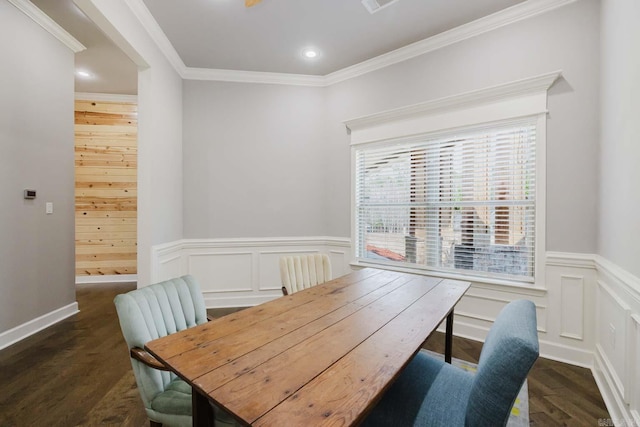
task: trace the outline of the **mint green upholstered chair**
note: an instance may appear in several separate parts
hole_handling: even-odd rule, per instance
[[[203,297],[198,284],[192,276],[187,275],[128,292],[116,296],[114,301],[125,340],[130,350],[132,367],[141,397],[152,427],[161,425],[172,426],[192,426],[192,403],[191,388],[188,384],[166,369],[164,365],[144,350],[144,345],[149,341],[204,323],[208,321]],[[235,425],[233,421],[226,413],[216,410],[216,425]]]
[[[537,335],[535,306],[531,301],[519,300],[510,303],[503,308],[489,332],[482,349],[476,374],[463,370],[421,352],[410,362],[362,424],[367,427],[378,426],[390,427],[427,426],[467,427],[505,426],[518,393],[539,354],[539,344]]]

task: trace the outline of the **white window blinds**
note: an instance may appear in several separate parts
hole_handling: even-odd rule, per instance
[[[489,277],[533,282],[535,267],[535,235],[536,117],[486,126],[372,145],[362,145],[355,148],[355,195],[356,257],[371,262],[403,264],[439,271],[466,273]]]

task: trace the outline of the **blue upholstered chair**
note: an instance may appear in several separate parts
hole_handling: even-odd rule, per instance
[[[116,296],[114,300],[123,334],[130,351],[133,370],[146,412],[151,421],[151,426],[165,425],[170,426],[192,426],[192,406],[191,387],[173,373],[168,371],[164,365],[144,350],[144,345],[149,341],[207,322],[207,315],[203,297],[198,284],[192,276],[183,276],[122,294]],[[216,425],[234,425],[232,419],[225,413],[216,410]]]
[[[531,368],[540,353],[537,335],[535,305],[528,300],[517,300],[505,306],[491,328],[483,346],[476,374],[468,372],[420,352],[408,365],[365,420],[363,426],[405,427],[410,426],[506,426],[514,402]]]

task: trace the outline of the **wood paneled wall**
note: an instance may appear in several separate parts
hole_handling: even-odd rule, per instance
[[[77,100],[75,105],[75,173],[76,257],[76,276],[136,274],[137,248],[137,103],[129,103]]]

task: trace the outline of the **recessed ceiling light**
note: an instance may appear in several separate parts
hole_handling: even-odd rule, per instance
[[[88,78],[92,76],[91,73],[88,72],[84,70],[77,70],[76,73],[79,77]]]
[[[303,52],[303,56],[306,58],[311,59],[315,58],[318,56],[318,52],[316,50],[312,49],[305,49]]]
[[[397,2],[399,0],[361,0],[362,3],[368,11],[372,14],[381,10],[392,4]]]

